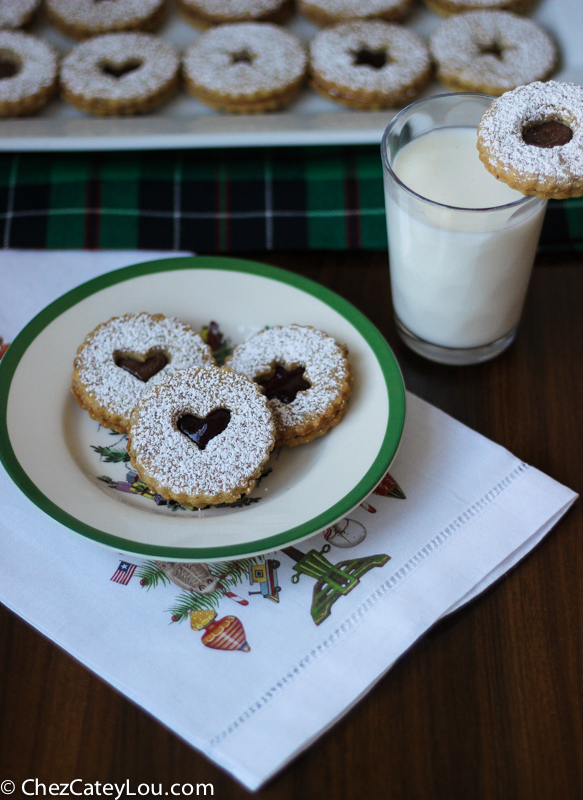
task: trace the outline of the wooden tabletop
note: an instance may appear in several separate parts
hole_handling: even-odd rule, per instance
[[[362,799],[523,800],[583,798],[583,503],[578,502],[550,535],[519,566],[471,604],[434,627],[347,716],[258,793],[260,800]],[[392,323],[387,258],[383,253],[250,253],[247,257],[281,266],[323,283],[347,298],[372,319],[395,349],[409,389],[580,493],[583,480],[583,256],[539,257],[516,343],[498,359],[477,367],[445,367],[426,361],[407,350],[399,341]],[[142,783],[213,783],[215,797],[233,800],[250,796],[243,787],[4,608],[0,608],[0,782],[11,778],[17,785],[30,776],[50,785],[80,778],[83,782]]]

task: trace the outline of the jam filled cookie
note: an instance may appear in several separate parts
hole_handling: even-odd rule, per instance
[[[523,13],[529,10],[533,0],[423,0],[429,9],[442,16],[448,16],[462,12],[479,10],[490,11],[502,10],[518,13]]]
[[[0,31],[0,117],[24,115],[32,113],[47,103],[57,91],[58,83],[58,59],[56,51],[47,43],[31,35],[16,31]]]
[[[557,48],[549,35],[533,21],[508,12],[498,11],[476,11],[459,14],[443,21],[430,38],[430,49],[437,66],[437,78],[444,86],[455,91],[474,91],[498,96],[521,85],[549,78],[556,68],[558,60]]]
[[[494,101],[484,114],[478,128],[478,149],[480,158],[487,170],[497,178],[526,195],[558,199],[583,196],[583,86],[550,81],[546,83],[537,82],[517,88]]]
[[[157,27],[164,17],[166,0],[46,0],[46,14],[50,22],[63,33],[77,39],[82,39],[101,34],[133,30],[150,31]]]
[[[412,9],[415,0],[300,0],[299,5],[300,12],[314,23],[324,27],[345,21],[371,19],[382,19],[386,21],[399,21],[406,17]]]
[[[220,24],[249,21],[257,22],[262,21],[277,23],[282,23],[288,18],[292,10],[292,0],[177,0],[177,9],[185,19],[198,27],[205,29]]]
[[[340,421],[345,412],[352,385],[352,372],[347,359],[348,349],[323,332],[308,326],[290,325],[286,327],[278,326],[261,331],[236,348],[226,364],[256,382],[269,402],[276,426],[276,446],[293,446],[306,443],[325,433]]]
[[[146,391],[131,414],[128,448],[131,462],[142,481],[162,497],[199,508],[214,504],[234,502],[254,488],[268,459],[274,443],[274,424],[265,398],[252,381],[228,368],[203,367],[196,369],[181,370]]]
[[[366,110],[373,110],[400,106],[409,103],[419,94],[430,78],[432,66],[428,48],[422,39],[413,31],[398,25],[375,20],[343,23],[321,31],[310,41],[310,85],[323,97],[346,106]]]
[[[148,112],[160,106],[174,95],[178,88],[180,59],[174,47],[167,42],[152,35],[141,33],[115,33],[96,37],[79,44],[63,59],[61,70],[61,90],[63,99],[82,111],[98,115],[125,115]]]
[[[236,23],[211,29],[198,38],[187,50],[183,59],[183,72],[188,92],[201,102],[220,110],[236,113],[259,113],[275,110],[288,105],[297,95],[304,81],[307,63],[307,56],[303,46],[296,37],[279,27],[268,23]]]
[[[0,0],[0,28],[7,28],[12,29],[24,27],[30,23],[36,10],[40,4],[40,0]]]
[[[124,433],[128,431],[130,413],[145,390],[178,370],[214,363],[210,348],[190,327],[174,319],[158,314],[139,313],[114,318],[100,325],[86,337],[75,358],[72,391],[79,405],[104,426]]]

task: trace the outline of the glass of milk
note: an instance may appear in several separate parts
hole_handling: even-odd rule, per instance
[[[431,360],[449,364],[473,364],[493,358],[510,345],[515,336],[525,298],[547,202],[526,196],[495,179],[482,165],[476,147],[478,122],[494,98],[477,94],[457,93],[436,96],[416,102],[399,113],[385,130],[381,147],[383,165],[393,306],[398,333],[410,348]]]

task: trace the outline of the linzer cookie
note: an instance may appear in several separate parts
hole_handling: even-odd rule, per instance
[[[282,23],[289,17],[293,7],[292,0],[177,0],[177,8],[180,14],[188,21],[200,28],[207,28],[220,24],[248,21]]]
[[[86,337],[75,358],[72,391],[79,405],[104,426],[124,433],[128,430],[130,414],[143,393],[149,388],[178,370],[206,364],[215,365],[211,350],[191,328],[175,319],[156,314],[139,313],[114,318],[100,325]]]
[[[311,41],[309,47],[310,58],[309,77],[311,86],[321,95],[328,99],[346,106],[364,110],[373,110],[400,106],[411,102],[421,91],[431,76],[432,64],[428,49],[424,41],[413,31],[398,25],[377,20],[343,23],[320,31]]]
[[[386,21],[400,21],[412,10],[415,0],[300,0],[299,9],[302,14],[316,24],[324,27],[344,21],[370,19],[382,19]]]
[[[46,0],[46,14],[50,22],[63,33],[77,39],[82,39],[106,33],[135,30],[150,31],[157,27],[164,17],[166,0]]]
[[[533,3],[533,0],[423,0],[429,9],[443,16],[448,16],[467,11],[481,10],[489,12],[499,10],[509,11],[517,13],[523,13],[529,10]]]
[[[430,38],[430,49],[437,66],[437,78],[444,86],[455,91],[474,91],[498,96],[521,85],[549,78],[555,70],[558,62],[558,50],[550,35],[533,21],[505,11],[474,11],[460,14],[443,21]]]
[[[487,170],[497,178],[526,195],[559,199],[583,196],[583,86],[550,81],[546,83],[537,82],[517,88],[494,101],[484,114],[478,128],[478,149],[480,157]]]
[[[128,448],[131,462],[141,480],[162,497],[199,508],[220,503],[232,503],[251,492],[260,476],[274,444],[274,423],[265,398],[256,384],[230,369],[206,366],[177,372],[147,390],[131,414]]]
[[[325,333],[308,326],[290,325],[286,327],[278,326],[261,331],[236,348],[226,363],[238,372],[243,373],[258,384],[269,402],[276,426],[276,446],[293,446],[306,443],[324,434],[341,420],[345,412],[352,385],[352,372],[347,358],[348,350]]]
[[[58,83],[58,57],[56,51],[47,43],[31,35],[16,31],[0,31],[0,116],[4,117],[31,114],[46,104],[56,94]]]
[[[202,102],[217,109],[234,113],[259,113],[275,110],[289,105],[298,93],[304,81],[307,63],[307,55],[301,42],[294,36],[275,25],[267,23],[235,23],[217,27],[204,33],[185,52],[183,60],[183,70],[186,87],[189,93]]]
[[[37,9],[40,4],[40,0],[0,0],[0,28],[5,28],[14,29],[24,27],[30,23]]]
[[[63,99],[82,111],[99,115],[127,115],[148,112],[158,107],[171,98],[178,89],[180,58],[173,46],[160,38],[144,33],[114,33],[95,37],[79,44],[64,58],[61,70],[61,90]]]

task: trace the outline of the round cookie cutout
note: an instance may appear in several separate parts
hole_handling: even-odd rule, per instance
[[[408,28],[378,20],[341,23],[321,31],[314,36],[309,45],[310,62],[309,73],[311,86],[323,97],[349,107],[365,110],[374,110],[402,106],[416,98],[429,80],[432,70],[432,65],[428,47],[420,36]]]
[[[61,68],[61,91],[63,99],[82,111],[102,116],[113,115],[127,115],[150,112],[170,99],[178,89],[180,60],[178,53],[171,44],[162,39],[146,33],[114,33],[95,37],[79,44],[64,58]]]
[[[143,482],[166,499],[197,507],[235,502],[254,488],[268,459],[274,443],[274,423],[265,398],[253,382],[230,369],[206,366],[196,369],[181,370],[146,391],[131,414],[128,448],[132,465]]]
[[[306,443],[325,433],[342,419],[351,390],[353,377],[347,357],[349,350],[325,333],[308,326],[290,325],[285,327],[277,326],[263,330],[235,348],[234,353],[225,361],[228,365],[257,383],[268,399],[276,427],[276,446],[293,446]]]
[[[508,11],[516,13],[524,13],[528,11],[533,4],[533,0],[424,0],[425,5],[431,10],[442,16],[448,16],[468,11],[474,11],[478,10],[489,11]]]
[[[345,21],[372,19],[382,19],[386,21],[400,21],[406,17],[413,8],[415,0],[300,0],[299,5],[300,13],[318,25],[324,27]]]
[[[307,57],[304,47],[297,37],[277,26],[269,23],[236,23],[217,27],[206,32],[186,50],[183,59],[183,71],[186,87],[189,93],[201,102],[219,110],[235,113],[260,113],[276,110],[290,104],[298,93],[304,81],[307,63]]]
[[[446,88],[456,91],[474,91],[498,96],[521,85],[549,78],[555,70],[558,62],[558,50],[550,35],[533,21],[505,11],[473,11],[459,14],[443,21],[430,38],[430,50],[437,67],[437,78]]]
[[[478,149],[480,158],[487,170],[497,178],[526,195],[558,199],[583,196],[583,86],[550,81],[546,83],[535,82],[506,93],[494,101],[484,114],[478,127]]]
[[[147,31],[154,30],[162,21],[165,14],[166,0],[46,0],[46,15],[50,22],[63,33],[76,39],[82,39],[101,34],[133,30]]]
[[[292,0],[177,0],[177,8],[180,14],[189,22],[200,28],[206,29],[215,25],[239,22],[271,22],[279,24],[285,22],[291,13],[293,6]]]
[[[143,313],[113,318],[100,325],[88,336],[78,349],[74,364],[72,391],[79,405],[104,426],[123,433],[128,431],[130,414],[144,392],[178,370],[215,363],[210,347],[189,326],[160,314]]]
[[[17,31],[0,31],[0,117],[7,117],[31,114],[46,104],[56,93],[58,85],[58,57],[56,51],[46,42],[34,36]]]
[[[30,23],[36,11],[40,4],[40,0],[0,0],[0,29],[14,29],[24,27]]]

